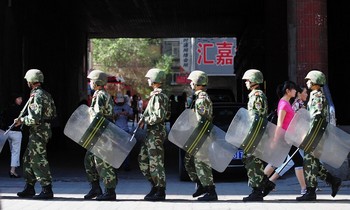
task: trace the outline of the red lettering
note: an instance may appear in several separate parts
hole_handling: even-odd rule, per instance
[[[207,52],[208,48],[211,48],[215,45],[212,43],[200,43],[202,42],[198,43],[198,46],[197,51],[199,55],[197,60],[197,64],[214,64],[214,60],[209,60],[207,57]]]
[[[218,65],[231,65],[233,64],[233,60],[232,49],[233,43],[224,41],[225,42],[218,43],[216,44],[217,48],[216,63]]]

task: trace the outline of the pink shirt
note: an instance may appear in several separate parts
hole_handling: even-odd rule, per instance
[[[280,99],[278,105],[277,112],[279,115],[280,111],[280,110],[284,110],[286,113],[285,117],[282,124],[282,128],[286,130],[288,127],[291,121],[294,116],[295,113],[290,103],[287,101],[283,99]]]

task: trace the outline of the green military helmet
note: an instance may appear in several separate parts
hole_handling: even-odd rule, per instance
[[[105,85],[106,84],[108,79],[108,75],[104,72],[100,70],[95,70],[91,71],[87,77],[88,78],[93,81],[94,81],[96,85],[101,86]]]
[[[249,80],[251,82],[260,84],[263,83],[263,75],[260,70],[254,69],[251,69],[247,70],[244,74],[242,78],[242,80]]]
[[[191,72],[187,79],[192,81],[193,83],[197,85],[201,85],[206,86],[208,83],[208,77],[206,73],[202,71],[198,70],[195,70]]]
[[[151,69],[146,73],[145,77],[150,79],[152,83],[163,83],[163,81],[165,78],[165,71],[162,70],[157,68],[153,68]]]
[[[311,80],[312,83],[317,84],[323,86],[326,82],[326,78],[323,72],[322,72],[318,70],[312,70],[306,75],[305,79],[307,80]]]
[[[24,78],[28,81],[26,82],[32,82],[30,83],[38,82],[43,83],[44,79],[44,76],[42,72],[38,69],[31,69],[27,71]]]

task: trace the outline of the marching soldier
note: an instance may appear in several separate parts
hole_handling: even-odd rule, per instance
[[[93,153],[87,150],[84,160],[85,169],[87,176],[88,181],[91,183],[91,190],[84,197],[84,199],[92,199],[96,197],[96,200],[116,200],[116,195],[115,190],[117,183],[117,175],[115,169],[109,164],[93,154]],[[91,89],[95,91],[92,100],[89,111],[94,115],[98,113],[102,114],[105,118],[113,122],[113,109],[114,103],[111,97],[104,88],[104,86],[107,82],[107,74],[100,70],[94,70],[86,77],[90,79],[90,85]],[[102,178],[105,187],[105,191],[102,195],[102,190],[99,184],[100,178]]]
[[[194,156],[187,152],[184,159],[185,163],[185,167],[191,180],[196,183],[197,187],[196,191],[191,195],[194,197],[203,196],[198,198],[199,201],[214,201],[218,200],[217,194],[215,188],[212,171],[211,167],[205,163],[199,160]],[[205,91],[208,80],[207,74],[202,71],[196,70],[191,72],[187,79],[191,80],[190,86],[195,92],[194,99],[191,107],[196,114],[198,122],[202,120],[212,120],[212,103],[208,95]]]
[[[340,187],[341,183],[341,179],[337,177],[331,175],[321,163],[321,162],[310,153],[305,153],[304,158],[304,173],[306,181],[307,188],[307,192],[302,196],[296,198],[297,201],[316,201],[316,189],[318,184],[317,181],[317,177],[325,181],[331,185],[332,191],[331,196],[335,197]],[[307,88],[311,90],[310,95],[309,101],[307,105],[307,109],[310,113],[312,120],[319,116],[326,118],[328,114],[328,103],[324,94],[321,89],[322,86],[325,85],[326,81],[325,75],[319,70],[312,70],[305,76]]]
[[[270,191],[274,189],[275,185],[273,182],[269,181],[267,176],[264,173],[264,162],[260,159],[251,154],[244,154],[242,160],[244,164],[247,171],[248,181],[248,185],[253,188],[252,193],[248,197],[244,197],[242,201],[263,201],[263,197],[267,195]],[[268,111],[267,99],[264,93],[260,88],[260,84],[263,83],[263,74],[258,70],[254,69],[250,69],[245,72],[242,78],[245,82],[247,89],[251,91],[248,96],[249,100],[247,106],[248,111],[253,119],[257,114],[259,117],[266,118]]]
[[[145,141],[141,147],[138,159],[140,169],[143,174],[150,182],[152,186],[151,190],[144,198],[144,200],[153,201],[160,201],[165,200],[166,194],[165,195],[166,181],[164,163],[164,148],[163,144],[166,137],[166,132],[165,121],[170,118],[169,102],[169,98],[163,93],[161,88],[163,81],[165,78],[165,72],[160,69],[153,68],[149,70],[145,76],[148,80],[149,86],[153,88],[153,91],[151,92],[149,102],[144,112],[143,118],[140,121],[138,126],[142,127],[147,123],[147,132]]]
[[[17,193],[18,196],[27,198],[31,197],[34,199],[53,199],[54,195],[52,189],[52,178],[47,157],[47,153],[46,146],[52,135],[51,126],[51,121],[56,115],[56,108],[53,99],[50,94],[41,87],[44,80],[44,75],[39,69],[29,69],[24,78],[26,79],[28,86],[31,89],[30,96],[27,103],[21,113],[27,113],[25,115],[15,119],[15,125],[16,127],[22,124],[26,125],[30,127],[29,141],[23,159],[23,174],[26,184],[24,190]],[[42,191],[39,195],[35,195],[35,190],[34,186],[37,181],[39,181],[42,187]]]

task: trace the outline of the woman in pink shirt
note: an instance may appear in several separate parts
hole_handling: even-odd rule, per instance
[[[296,93],[297,86],[294,82],[290,81],[286,81],[281,85],[277,88],[277,93],[280,98],[277,109],[278,118],[277,121],[277,126],[279,126],[286,130],[288,127],[295,114],[295,111],[291,105],[290,100],[295,97]],[[301,193],[303,194],[306,188],[303,170],[303,157],[298,151],[292,158],[294,165],[295,173],[301,188]],[[265,168],[264,172],[268,177],[275,171],[275,167],[269,164]],[[270,181],[274,182],[281,176],[277,173],[270,177]],[[290,157],[297,149],[298,147],[292,146],[289,152]],[[266,189],[269,190],[271,189]]]

